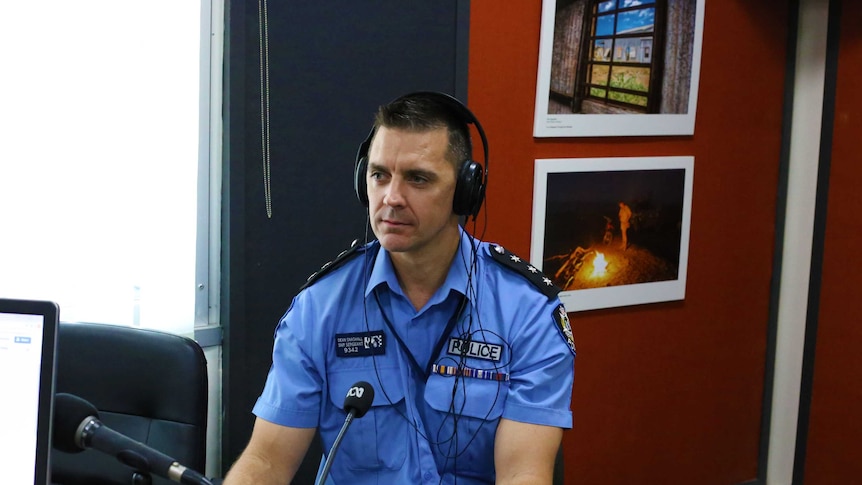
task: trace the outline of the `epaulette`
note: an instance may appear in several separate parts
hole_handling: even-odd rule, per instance
[[[555,297],[561,290],[545,275],[531,264],[497,244],[489,244],[489,252],[493,260],[516,272],[527,279],[545,295],[550,299]]]
[[[364,247],[363,245],[358,243],[358,238],[351,243],[349,248],[343,251],[334,259],[326,263],[317,271],[309,276],[304,284],[300,287],[300,291],[314,284],[318,279],[339,267],[348,261],[353,257],[359,254],[359,250]]]

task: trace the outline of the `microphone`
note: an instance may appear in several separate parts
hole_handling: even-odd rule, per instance
[[[104,425],[98,418],[98,411],[92,403],[72,394],[58,393],[55,397],[53,440],[53,448],[69,453],[77,453],[92,448],[115,457],[121,462],[142,473],[150,473],[185,485],[212,485],[211,481],[199,473],[187,468],[168,456],[120,433]]]
[[[315,485],[323,485],[327,477],[335,455],[340,445],[342,439],[347,429],[354,419],[363,417],[371,407],[374,397],[374,390],[371,385],[363,380],[354,384],[348,391],[342,408],[347,412],[347,416],[343,425],[332,446],[325,462],[323,470]]]

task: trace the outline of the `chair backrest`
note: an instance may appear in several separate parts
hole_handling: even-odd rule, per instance
[[[99,418],[106,426],[174,458],[183,465],[202,473],[205,467],[208,382],[206,362],[202,349],[193,340],[177,335],[136,328],[97,324],[60,323],[58,346],[56,391],[76,395],[92,403],[99,411]],[[52,481],[57,484],[132,485],[134,470],[114,458],[94,450],[73,454],[52,450]],[[172,482],[153,476],[152,485],[166,485]]]
[[[563,449],[561,444],[558,450],[555,460],[553,476],[552,483],[554,485],[565,485],[564,472],[564,464]]]

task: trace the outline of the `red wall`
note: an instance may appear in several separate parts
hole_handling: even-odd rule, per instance
[[[541,0],[508,0],[504,2],[471,1],[469,92],[470,107],[481,121],[490,141],[490,178],[486,207],[489,223],[485,239],[502,242],[524,257],[530,254],[533,163],[538,158],[694,155],[695,159],[693,200],[686,296],[684,301],[625,307],[571,314],[578,351],[573,406],[575,425],[564,437],[566,475],[570,483],[731,484],[756,477],[777,188],[788,16],[786,2],[707,1],[695,135],[671,137],[535,139],[532,135],[540,29]]]
[[[862,472],[862,462],[859,458],[862,439],[862,384],[862,329],[859,307],[859,288],[855,283],[862,271],[862,259],[858,255],[862,230],[862,198],[859,193],[862,168],[859,163],[859,138],[862,133],[862,97],[858,81],[862,75],[862,6],[859,2],[843,1],[842,7],[833,139],[820,306],[805,476],[805,484],[857,483]]]

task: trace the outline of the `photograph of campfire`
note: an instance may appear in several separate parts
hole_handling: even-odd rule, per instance
[[[629,158],[537,160],[534,200],[534,221],[531,259],[563,292],[561,297],[569,310],[625,305],[683,298],[688,245],[693,157],[662,157],[658,158]]]

